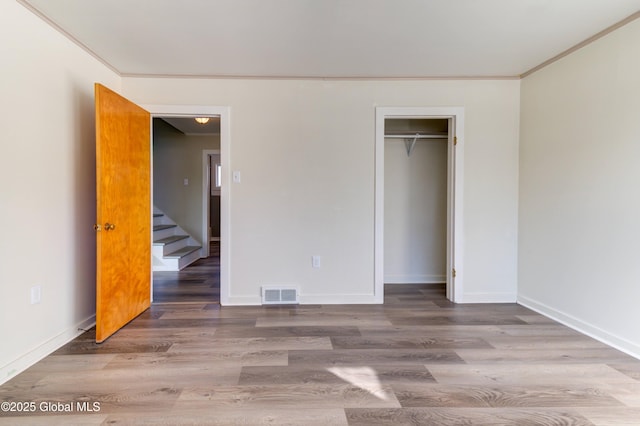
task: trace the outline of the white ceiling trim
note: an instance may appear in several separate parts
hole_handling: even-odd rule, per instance
[[[311,80],[334,81],[381,81],[397,81],[444,80],[519,80],[521,75],[493,76],[432,76],[401,77],[355,76],[262,76],[258,75],[254,76],[213,75],[168,74],[141,74],[119,73],[120,77],[135,78],[141,78],[192,79],[224,79],[247,80]]]
[[[24,0],[15,0],[45,22],[82,49],[91,56],[118,75],[122,77],[122,73],[118,69],[101,57],[87,46],[48,17],[32,6]]]
[[[594,35],[588,38],[566,50],[531,69],[521,74],[519,78],[524,78],[542,69],[551,64],[588,45],[624,26],[632,22],[640,17],[640,11],[639,11],[616,23]]]

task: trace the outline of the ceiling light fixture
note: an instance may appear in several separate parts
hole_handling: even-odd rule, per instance
[[[196,116],[195,121],[200,124],[205,124],[209,122],[210,120],[210,118],[208,117],[197,117]]]

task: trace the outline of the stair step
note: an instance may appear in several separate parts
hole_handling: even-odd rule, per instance
[[[168,254],[163,257],[167,258],[181,258],[186,256],[202,248],[201,246],[187,246]]]
[[[160,239],[153,242],[154,245],[165,245],[169,244],[185,239],[189,238],[189,236],[187,235],[176,235]]]
[[[202,248],[196,241],[168,216],[154,206],[152,214],[153,220],[153,245],[152,249],[153,257],[153,271],[179,271],[183,269],[200,258]]]

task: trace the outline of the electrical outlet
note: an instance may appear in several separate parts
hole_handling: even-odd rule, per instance
[[[30,296],[31,304],[37,304],[41,302],[41,287],[39,285],[31,287],[30,292]]]
[[[320,268],[321,266],[321,257],[316,255],[312,256],[312,267],[315,268]]]

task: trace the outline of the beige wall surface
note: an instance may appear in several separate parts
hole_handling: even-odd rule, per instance
[[[203,150],[220,149],[220,135],[185,135],[160,119],[156,119],[154,122],[153,141],[153,204],[161,210],[194,238],[202,244],[203,226],[203,203],[209,200],[203,200]],[[188,179],[188,185],[184,185],[184,179]]]
[[[230,184],[231,280],[229,300],[231,304],[260,303],[260,286],[284,283],[298,285],[303,303],[372,302],[374,285],[374,184],[375,106],[457,106],[465,108],[464,212],[465,299],[469,301],[516,300],[519,105],[520,81],[495,81],[490,80],[374,81],[123,78],[123,93],[140,104],[229,106],[231,110],[231,169],[242,173],[242,182]],[[311,265],[311,255],[322,256],[322,268],[314,269]]]
[[[116,90],[121,89],[119,77],[15,1],[2,1],[0,5],[0,55],[3,59],[0,83],[0,126],[3,135],[0,159],[1,198],[0,217],[0,233],[3,239],[0,251],[0,384],[76,335],[79,327],[88,327],[95,319],[95,235],[93,229],[95,218],[95,167],[94,82],[99,82]],[[41,303],[30,304],[31,287],[41,288]]]
[[[519,300],[527,305],[617,346],[640,357],[640,311],[637,306],[640,299],[640,193],[638,189],[640,181],[640,39],[640,20],[636,20],[599,40],[524,79],[522,83],[519,234]]]

